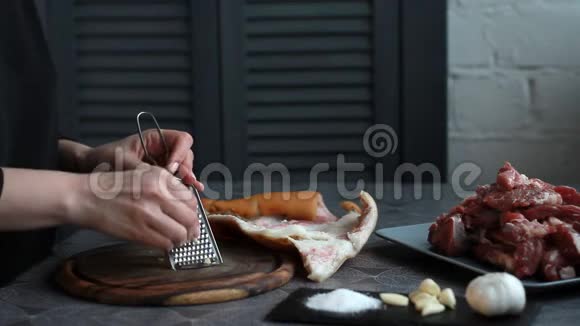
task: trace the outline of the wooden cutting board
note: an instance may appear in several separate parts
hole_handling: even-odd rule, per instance
[[[239,299],[255,295],[280,287],[289,281],[294,275],[295,267],[293,259],[283,254],[270,251],[254,244],[235,241],[220,241],[220,251],[224,261],[222,265],[198,269],[173,271],[166,266],[163,252],[135,245],[125,244],[99,248],[82,253],[70,258],[62,263],[55,274],[57,283],[69,294],[102,303],[126,305],[187,305],[222,302]]]

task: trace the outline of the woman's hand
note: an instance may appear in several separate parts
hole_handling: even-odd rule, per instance
[[[199,237],[199,222],[197,216],[197,202],[191,191],[165,169],[142,163],[137,169],[125,171],[107,172],[96,172],[89,174],[78,174],[50,171],[4,168],[4,187],[0,204],[0,230],[22,230],[48,227],[64,224],[74,224],[95,229],[121,238],[161,248],[168,249],[187,240]]]
[[[162,130],[165,139],[170,153],[165,153],[165,149],[159,134],[156,129],[150,129],[143,132],[145,145],[150,155],[155,162],[147,162],[148,159],[143,149],[138,135],[135,134],[115,142],[102,145],[98,147],[87,150],[82,157],[80,165],[83,172],[90,172],[102,163],[108,163],[116,170],[127,170],[136,168],[138,165],[144,162],[158,165],[167,169],[172,173],[181,178],[184,183],[195,186],[198,190],[203,191],[204,185],[198,181],[192,171],[194,156],[192,149],[193,139],[189,133],[173,130]]]
[[[183,243],[199,237],[199,221],[197,217],[197,202],[191,191],[165,169],[143,164],[134,170],[111,172],[96,172],[89,175],[83,175],[82,189],[77,196],[76,203],[70,211],[68,221],[81,226],[90,228],[110,234],[117,237],[139,242],[164,249],[170,249]]]

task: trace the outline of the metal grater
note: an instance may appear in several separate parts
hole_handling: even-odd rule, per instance
[[[218,265],[223,263],[223,261],[208,221],[207,216],[197,189],[190,186],[190,188],[195,195],[198,202],[197,208],[200,225],[200,235],[199,239],[187,243],[181,246],[175,248],[169,251],[167,257],[172,269],[186,269],[206,267],[214,265]]]
[[[167,252],[166,256],[169,265],[173,270],[182,269],[193,269],[213,266],[222,264],[223,260],[213,234],[204,208],[198,191],[192,186],[188,186],[196,198],[198,204],[197,209],[200,226],[200,237],[193,241],[188,242]],[[166,155],[168,155],[169,151],[165,139],[154,115],[148,112],[140,112],[137,116],[137,124],[139,137],[146,157],[151,163],[157,165],[156,161],[150,156],[145,144],[140,122],[140,118],[144,115],[149,115],[152,119],[163,143]]]

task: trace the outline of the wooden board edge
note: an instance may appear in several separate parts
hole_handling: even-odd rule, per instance
[[[144,305],[163,306],[192,305],[222,302],[236,300],[270,291],[284,285],[290,281],[294,275],[296,267],[292,258],[287,255],[280,255],[280,264],[277,269],[267,274],[269,277],[262,279],[262,283],[257,282],[252,278],[230,288],[209,290],[189,293],[185,290],[180,294],[170,296],[164,295],[159,295],[140,297],[132,293],[128,293],[126,288],[106,286],[82,279],[75,273],[74,261],[71,257],[56,268],[55,279],[58,285],[68,294],[88,300],[102,303],[120,305]]]

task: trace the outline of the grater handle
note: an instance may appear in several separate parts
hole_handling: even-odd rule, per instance
[[[158,165],[154,158],[150,155],[145,142],[143,132],[141,126],[141,116],[147,115],[151,117],[155,125],[156,130],[158,133],[164,148],[165,157],[166,161],[169,157],[169,148],[167,144],[164,136],[155,116],[149,112],[140,112],[136,118],[138,130],[138,133],[143,150],[146,158],[150,163],[154,165]]]

